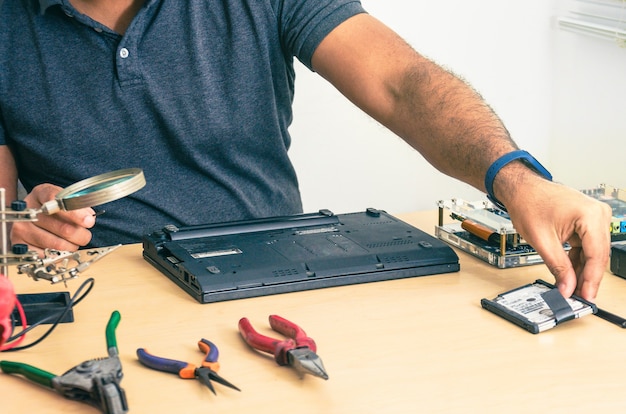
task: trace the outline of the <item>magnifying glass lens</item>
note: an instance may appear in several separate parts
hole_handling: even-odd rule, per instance
[[[105,189],[127,181],[128,179],[133,178],[130,176],[119,178],[114,178],[105,182],[94,183],[94,184],[82,190],[76,190],[76,191],[66,195],[62,198],[65,200],[83,196],[94,193],[94,192],[103,190]]]
[[[57,194],[56,199],[42,205],[42,211],[47,214],[52,214],[60,210],[66,210],[64,211],[96,206],[116,200],[135,192],[145,186],[145,178],[142,170],[137,168],[132,168],[110,172],[80,181],[67,187]]]

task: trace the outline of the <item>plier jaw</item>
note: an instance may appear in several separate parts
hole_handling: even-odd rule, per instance
[[[202,367],[198,367],[200,368],[196,368],[195,373],[196,378],[203,384],[215,395],[216,395],[216,391],[211,382],[212,377],[211,376],[211,369]]]
[[[216,392],[212,382],[213,381],[217,382],[223,385],[241,392],[239,388],[222,377],[214,370],[210,368],[206,367],[200,367],[196,369],[196,375],[200,381],[205,385],[216,395]]]
[[[61,376],[56,377],[51,380],[52,388],[69,399],[83,402],[100,408],[102,412],[109,414],[120,414],[128,412],[128,405],[124,390],[120,387],[120,382],[123,376],[120,359],[116,356],[107,358],[88,360],[74,367]]]
[[[301,378],[303,378],[305,374],[309,374],[328,380],[329,377],[327,373],[320,357],[308,347],[303,347],[297,348],[288,351],[289,365],[294,368]]]

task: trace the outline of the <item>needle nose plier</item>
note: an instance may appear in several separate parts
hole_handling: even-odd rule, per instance
[[[121,363],[119,357],[115,332],[121,317],[118,311],[113,311],[106,328],[106,339],[109,357],[88,360],[72,368],[62,375],[58,376],[27,364],[8,361],[0,361],[0,367],[3,372],[10,374],[19,374],[34,382],[53,389],[69,399],[91,404],[107,414],[120,414],[128,412],[128,406],[124,390],[120,387],[120,382],[123,376]]]
[[[219,369],[219,361],[218,363],[219,351],[217,346],[207,339],[202,338],[198,343],[199,349],[205,353],[205,357],[200,367],[181,361],[164,358],[152,355],[143,348],[137,349],[137,357],[141,363],[150,368],[161,371],[177,374],[184,379],[197,379],[209,388],[215,395],[216,393],[211,381],[214,381],[238,391],[242,391],[240,389],[226,380],[217,373]]]
[[[255,331],[248,319],[244,317],[240,320],[238,325],[240,333],[245,342],[253,348],[273,355],[276,362],[282,366],[290,366],[294,368],[301,378],[306,374],[310,374],[327,380],[329,377],[324,367],[322,360],[316,353],[317,348],[314,340],[307,335],[304,330],[296,324],[285,319],[277,315],[269,315],[269,321],[270,325],[274,331],[278,332],[288,337],[288,339],[281,340],[262,335]]]

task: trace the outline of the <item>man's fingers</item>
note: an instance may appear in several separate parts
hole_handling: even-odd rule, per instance
[[[556,285],[565,297],[570,297],[573,293],[588,301],[595,302],[598,289],[608,262],[610,241],[610,235],[608,231],[600,234],[586,231],[585,227],[574,227],[573,233],[569,240],[571,248],[568,255],[557,237],[549,237],[542,235],[537,238],[542,242],[535,243],[534,247],[542,257],[545,264],[556,279]]]
[[[610,247],[611,237],[607,227],[612,213],[608,205],[600,205],[601,209],[597,213],[596,217],[602,217],[600,220],[600,225],[605,225],[606,231],[600,234],[588,231],[586,227],[576,228],[576,237],[572,238],[572,251],[570,252],[572,261],[575,265],[578,276],[576,294],[590,301],[594,301],[601,281],[608,264],[610,253]]]
[[[75,251],[80,247],[86,245],[91,239],[91,232],[87,229],[80,227],[66,225],[60,226],[66,228],[60,232],[72,233],[67,238],[61,237],[45,228],[41,227],[30,222],[21,222],[19,223],[14,223],[11,233],[11,243],[14,244],[20,243],[27,244],[31,249],[35,250],[41,255],[46,248],[67,251]],[[59,228],[55,224],[52,229]]]
[[[54,199],[55,197],[62,189],[61,187],[50,184],[41,184],[37,186],[26,196],[25,200],[30,208],[38,208],[45,203]]]
[[[95,223],[94,213],[92,209],[82,209],[69,212],[60,212],[50,216],[43,214],[39,214],[36,226],[56,236],[73,244],[80,246],[86,245],[91,239],[91,232],[87,229],[92,227]]]
[[[95,225],[95,212],[90,207],[71,211],[61,211],[51,215],[39,214],[36,221],[13,223],[11,237],[11,243],[24,243],[40,253],[47,248],[68,251],[74,251],[90,242],[92,235],[88,229]],[[38,208],[44,203],[54,199],[54,198],[62,188],[49,184],[37,185],[25,199],[30,208]]]
[[[543,246],[534,248],[541,254],[545,264],[555,278],[557,287],[564,297],[569,298],[575,291],[577,287],[577,279],[575,270],[567,253],[559,243],[556,243],[555,246]]]
[[[577,276],[577,285],[574,293],[579,296],[594,303],[607,263],[602,257],[586,258],[583,249],[579,247],[572,247],[569,253],[569,257],[576,272]]]

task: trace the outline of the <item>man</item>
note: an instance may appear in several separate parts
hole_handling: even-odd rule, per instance
[[[9,200],[15,196],[18,177],[29,193],[26,200],[31,208],[51,199],[61,187],[83,178],[120,168],[141,167],[149,184],[143,190],[120,201],[95,223],[94,210],[88,209],[41,217],[37,223],[14,224],[10,240],[41,249],[47,247],[69,250],[84,246],[138,241],[145,228],[171,223],[184,225],[298,213],[302,210],[295,173],[287,155],[294,79],[292,60],[294,56],[325,78],[362,109],[405,140],[438,169],[492,195],[507,207],[514,225],[544,259],[565,297],[575,292],[593,301],[609,256],[609,207],[584,196],[579,192],[547,180],[524,162],[528,157],[506,159],[517,147],[498,118],[473,90],[457,78],[415,52],[392,31],[363,10],[358,0],[233,0],[225,1],[177,0],[0,0],[0,161],[0,186],[6,187]],[[569,256],[560,247],[566,240],[573,246]]]

